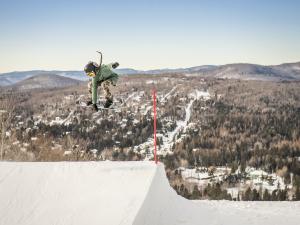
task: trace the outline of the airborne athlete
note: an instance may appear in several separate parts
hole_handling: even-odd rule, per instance
[[[105,65],[101,65],[102,60],[102,56],[101,54],[100,66],[96,63],[91,61],[85,66],[84,70],[87,75],[88,76],[92,78],[89,82],[88,84],[89,96],[90,100],[87,103],[87,105],[93,105],[93,108],[97,111],[98,111],[97,100],[97,88],[103,84],[103,88],[105,92],[105,95],[106,101],[104,105],[104,108],[109,108],[113,102],[113,96],[110,91],[110,89],[111,85],[116,86],[117,81],[119,77],[119,75],[113,71],[112,70],[118,67],[119,63],[117,62]]]

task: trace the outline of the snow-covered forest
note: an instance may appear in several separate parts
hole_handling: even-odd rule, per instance
[[[155,87],[157,91],[157,139],[159,160],[165,163],[170,185],[181,195],[189,199],[268,200],[300,200],[300,87],[298,82],[249,81],[208,78],[195,75],[167,74],[163,75],[138,75],[122,76],[117,87],[112,89],[115,100],[114,109],[95,112],[81,104],[88,99],[86,83],[70,87],[53,89],[39,89],[23,91],[3,90],[0,98],[1,112],[1,159],[20,161],[55,161],[116,160],[120,161],[131,160],[153,160],[153,129],[152,92]],[[105,100],[100,97],[100,105]]]

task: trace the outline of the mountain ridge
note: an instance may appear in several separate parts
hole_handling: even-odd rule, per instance
[[[300,62],[296,62],[292,63],[284,63],[277,65],[263,65],[247,63],[234,63],[222,65],[206,65],[183,68],[170,69],[166,68],[165,69],[143,70],[137,70],[130,68],[126,68],[116,69],[115,71],[121,75],[144,74],[168,74],[177,73],[188,74],[201,75],[225,79],[244,79],[251,80],[249,79],[260,80],[271,80],[275,81],[286,80],[300,80]],[[49,71],[45,70],[33,70],[29,71],[17,71],[6,73],[0,73],[0,86],[6,86],[14,84],[18,82],[26,79],[33,76],[41,74],[47,74],[52,73],[57,75],[74,79],[84,81],[88,80],[83,71],[70,70],[68,71],[53,70]]]
[[[44,88],[58,88],[79,85],[82,81],[62,76],[52,73],[41,73],[43,74],[38,74],[20,81],[16,83],[9,86],[7,87],[10,87],[14,89],[23,90],[37,89]]]

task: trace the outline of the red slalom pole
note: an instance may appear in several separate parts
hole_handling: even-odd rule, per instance
[[[156,138],[156,91],[153,87],[153,105],[154,121],[154,158],[156,165],[158,161],[157,158],[157,153]]]

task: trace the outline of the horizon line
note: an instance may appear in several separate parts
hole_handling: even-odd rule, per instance
[[[197,67],[208,66],[216,66],[216,67],[228,65],[246,64],[250,65],[269,66],[278,66],[286,64],[293,64],[300,63],[300,59],[299,61],[290,62],[286,62],[278,64],[271,64],[265,65],[267,64],[261,64],[245,62],[232,63],[220,64],[207,64],[195,66],[184,67],[170,68],[166,67],[166,68],[146,69],[137,69],[129,67],[122,68],[118,68],[119,70],[124,69],[131,69],[133,70],[146,72],[146,71],[165,70],[171,70],[184,69]],[[0,72],[0,75],[10,73],[22,72],[39,71],[49,71],[47,72],[55,71],[59,71],[63,72],[74,71],[78,72],[84,70],[69,69],[65,70],[64,68],[63,70],[57,69],[48,69],[50,70],[44,69],[32,69],[28,70],[16,70],[4,72]]]

